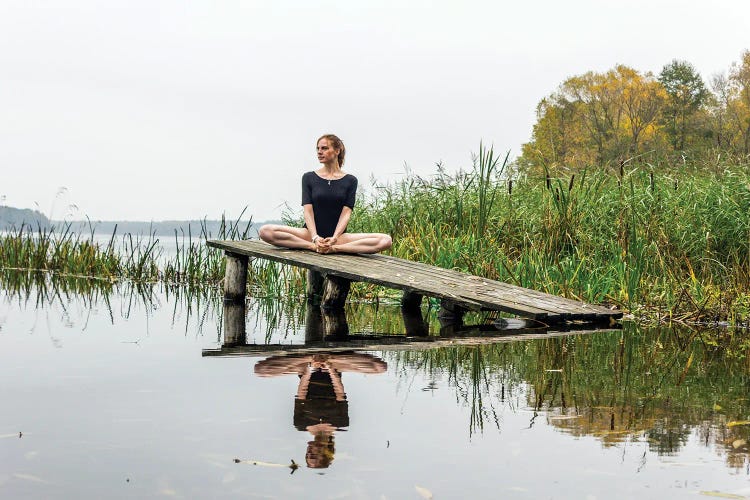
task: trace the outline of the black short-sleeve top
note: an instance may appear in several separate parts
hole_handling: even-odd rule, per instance
[[[315,172],[311,171],[304,174],[302,178],[302,205],[312,204],[317,234],[322,237],[329,237],[333,235],[343,207],[354,208],[358,182],[355,176],[348,174],[339,179],[329,180],[324,179]]]

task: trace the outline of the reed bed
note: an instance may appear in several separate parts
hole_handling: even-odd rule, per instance
[[[379,231],[391,233],[394,240],[393,255],[464,271],[575,299],[615,305],[639,318],[671,321],[747,323],[750,313],[750,172],[747,164],[707,169],[667,169],[648,164],[622,168],[617,174],[602,171],[573,174],[567,177],[536,177],[520,175],[482,146],[471,168],[451,175],[439,166],[436,174],[428,178],[408,175],[397,184],[374,185],[352,223],[354,231]]]
[[[74,232],[69,224],[49,229],[24,225],[0,236],[0,269],[51,273],[59,277],[104,279],[113,281],[126,280],[136,283],[152,283],[163,282],[167,284],[209,287],[218,287],[223,280],[225,261],[223,252],[204,245],[207,239],[241,240],[249,237],[253,221],[228,221],[223,216],[218,235],[210,235],[204,224],[197,238],[189,232],[176,232],[169,244],[174,243],[175,253],[165,257],[163,244],[156,235],[133,235],[129,233],[118,235],[116,230],[103,242],[95,237],[93,227],[88,233]],[[289,295],[299,296],[305,289],[304,274],[293,268],[262,260],[253,260],[249,274],[248,285],[256,294],[276,296]]]
[[[623,164],[618,172],[590,171],[560,177],[523,175],[511,168],[507,156],[500,156],[482,144],[470,168],[450,174],[441,166],[428,178],[407,174],[400,182],[373,186],[360,200],[349,230],[387,232],[394,237],[393,255],[472,273],[584,301],[615,305],[641,320],[746,324],[750,316],[750,164],[668,167],[649,164]],[[62,275],[217,287],[225,274],[223,253],[207,247],[203,241],[211,237],[203,227],[197,242],[191,233],[175,233],[176,256],[165,258],[156,236],[110,235],[106,243],[95,243],[92,236],[73,233],[69,226],[48,230],[25,226],[0,236],[0,265],[5,269],[40,270]],[[262,260],[253,260],[248,284],[254,296],[298,298],[304,293],[306,275],[302,270]],[[217,239],[246,239],[252,225],[224,220]],[[351,291],[354,299],[375,300],[392,297],[393,293],[371,285],[356,284]]]

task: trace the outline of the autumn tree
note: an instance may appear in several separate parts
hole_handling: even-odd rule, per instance
[[[650,72],[643,73],[621,64],[603,73],[589,72],[566,79],[553,93],[541,100],[537,107],[537,118],[530,143],[524,144],[518,165],[529,170],[568,170],[615,165],[653,153],[652,159],[670,159],[678,152],[682,158],[717,158],[728,153],[740,161],[750,160],[750,51],[744,51],[740,61],[731,66],[728,73],[713,76],[710,91],[694,67],[689,62],[674,60],[665,65],[656,79]]]
[[[730,70],[730,81],[732,85],[732,99],[730,100],[731,114],[734,119],[737,133],[739,140],[739,152],[744,155],[750,154],[750,51],[744,51],[740,64],[733,64]]]
[[[534,127],[532,141],[523,147],[523,155],[527,163],[543,165],[552,170],[565,167],[575,169],[595,165],[606,165],[618,162],[637,155],[645,149],[651,148],[659,140],[656,122],[666,97],[664,89],[650,73],[643,74],[626,66],[620,65],[604,73],[589,72],[569,78],[552,94],[541,101],[537,108],[537,123]]]

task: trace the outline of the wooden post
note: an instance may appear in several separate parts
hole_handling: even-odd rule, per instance
[[[466,309],[452,302],[442,298],[440,310],[438,316],[440,323],[444,326],[450,324],[458,326],[463,325],[463,317],[466,311]]]
[[[246,343],[245,302],[244,301],[225,301],[223,309],[223,315],[224,335],[223,346],[232,346],[243,345]]]
[[[344,339],[349,335],[349,329],[347,320],[343,309],[336,309],[338,310],[324,311],[322,315],[323,325],[326,340]]]
[[[319,305],[323,291],[324,276],[320,272],[309,269],[307,275],[306,291],[307,301],[313,304]]]
[[[427,336],[429,333],[429,328],[422,316],[421,310],[417,309],[415,310],[402,307],[401,310],[405,328],[405,332],[407,336]]]
[[[325,310],[343,310],[351,284],[350,280],[332,275],[325,276],[321,307]]]
[[[322,314],[319,307],[309,302],[306,307],[305,328],[305,343],[323,340],[325,335]]]
[[[414,311],[418,311],[420,308],[423,296],[417,293],[409,291],[404,291],[401,301],[401,308],[404,310]]]
[[[224,282],[224,302],[240,302],[244,303],[246,295],[248,262],[248,256],[236,254],[227,251],[225,252],[226,262]]]

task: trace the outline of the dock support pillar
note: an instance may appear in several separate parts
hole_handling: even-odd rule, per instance
[[[440,310],[438,316],[441,325],[447,325],[449,324],[459,326],[463,325],[463,317],[466,312],[466,309],[450,301],[443,299],[441,302]]]
[[[404,291],[401,301],[401,311],[407,336],[427,336],[429,333],[429,327],[422,317],[421,304],[423,296],[417,293],[409,291]]]
[[[323,325],[326,340],[345,340],[349,333],[349,328],[345,313],[342,308],[338,310],[323,311],[322,315]]]
[[[308,303],[306,308],[305,331],[305,343],[310,343],[318,341],[343,339],[348,336],[349,330],[347,321],[344,310],[330,311],[324,311],[312,304]]]
[[[224,283],[224,302],[240,302],[244,303],[246,295],[248,263],[248,256],[236,254],[227,251],[225,253],[226,261]]]
[[[244,300],[242,301],[229,301],[224,303],[223,312],[223,321],[224,331],[223,346],[237,346],[246,344],[246,333],[245,312],[246,308]]]
[[[321,306],[325,310],[343,310],[345,305],[347,296],[349,292],[351,283],[350,280],[332,275],[325,276]]]
[[[320,303],[323,291],[324,277],[320,272],[310,269],[309,269],[307,273],[306,292],[307,302],[318,306]]]
[[[401,301],[401,309],[409,311],[416,311],[420,308],[423,296],[417,293],[408,291],[404,291]]]

